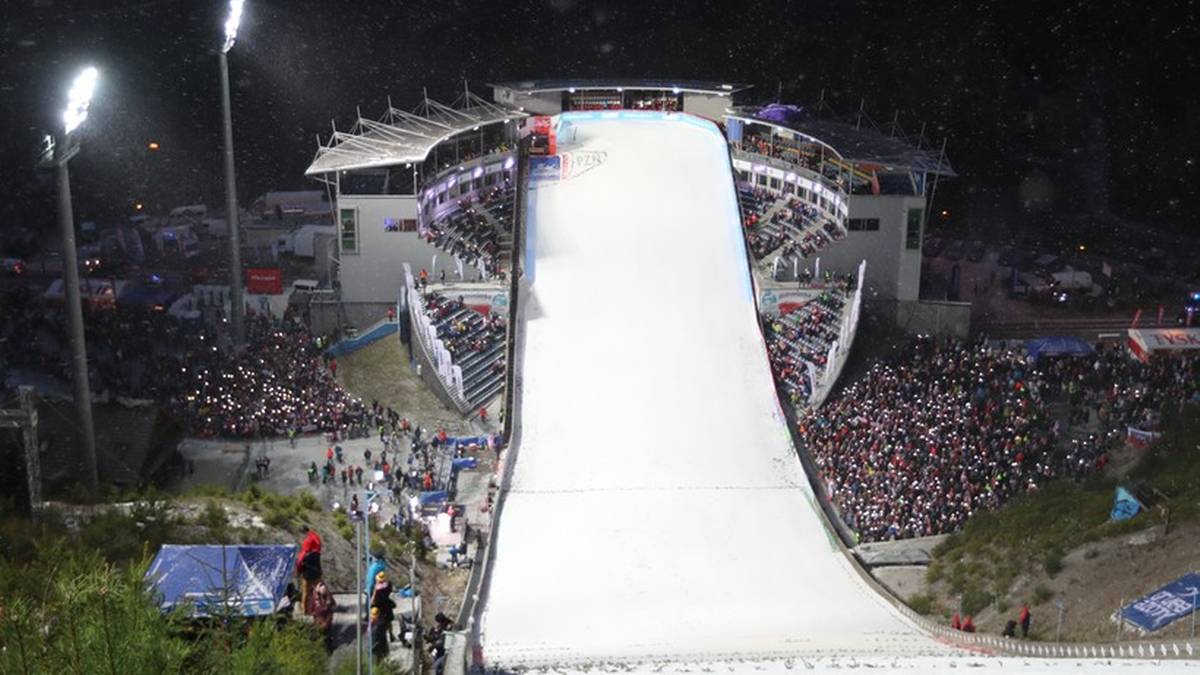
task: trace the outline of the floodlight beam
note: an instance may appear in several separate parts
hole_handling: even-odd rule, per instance
[[[225,41],[221,52],[228,53],[232,48],[236,40],[237,34],[241,19],[244,4],[244,0],[230,0],[230,11],[224,25],[225,33]]]
[[[98,70],[94,67],[88,66],[75,79],[68,93],[68,102],[67,107],[63,114],[65,133],[69,134],[79,127],[87,118],[91,100],[94,94],[98,78]]]

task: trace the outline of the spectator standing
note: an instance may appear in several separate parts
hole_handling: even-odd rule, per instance
[[[322,542],[320,536],[305,524],[301,530],[304,535],[296,565],[296,574],[301,577],[301,605],[306,613],[312,613],[308,604],[312,588],[322,577],[322,569],[321,558]]]

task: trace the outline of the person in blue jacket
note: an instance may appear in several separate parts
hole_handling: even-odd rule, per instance
[[[379,572],[386,571],[386,559],[382,556],[371,556],[367,574],[365,578],[364,589],[369,598],[374,589],[376,577]]]

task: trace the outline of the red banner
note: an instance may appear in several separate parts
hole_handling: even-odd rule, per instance
[[[262,294],[277,295],[282,293],[282,276],[280,268],[248,268],[245,272],[245,283],[247,292],[253,294]]]

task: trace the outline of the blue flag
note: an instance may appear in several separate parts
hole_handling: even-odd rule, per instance
[[[1133,517],[1141,510],[1142,506],[1140,502],[1129,491],[1122,487],[1116,487],[1115,502],[1112,510],[1110,514],[1110,520],[1117,521],[1122,521]]]

